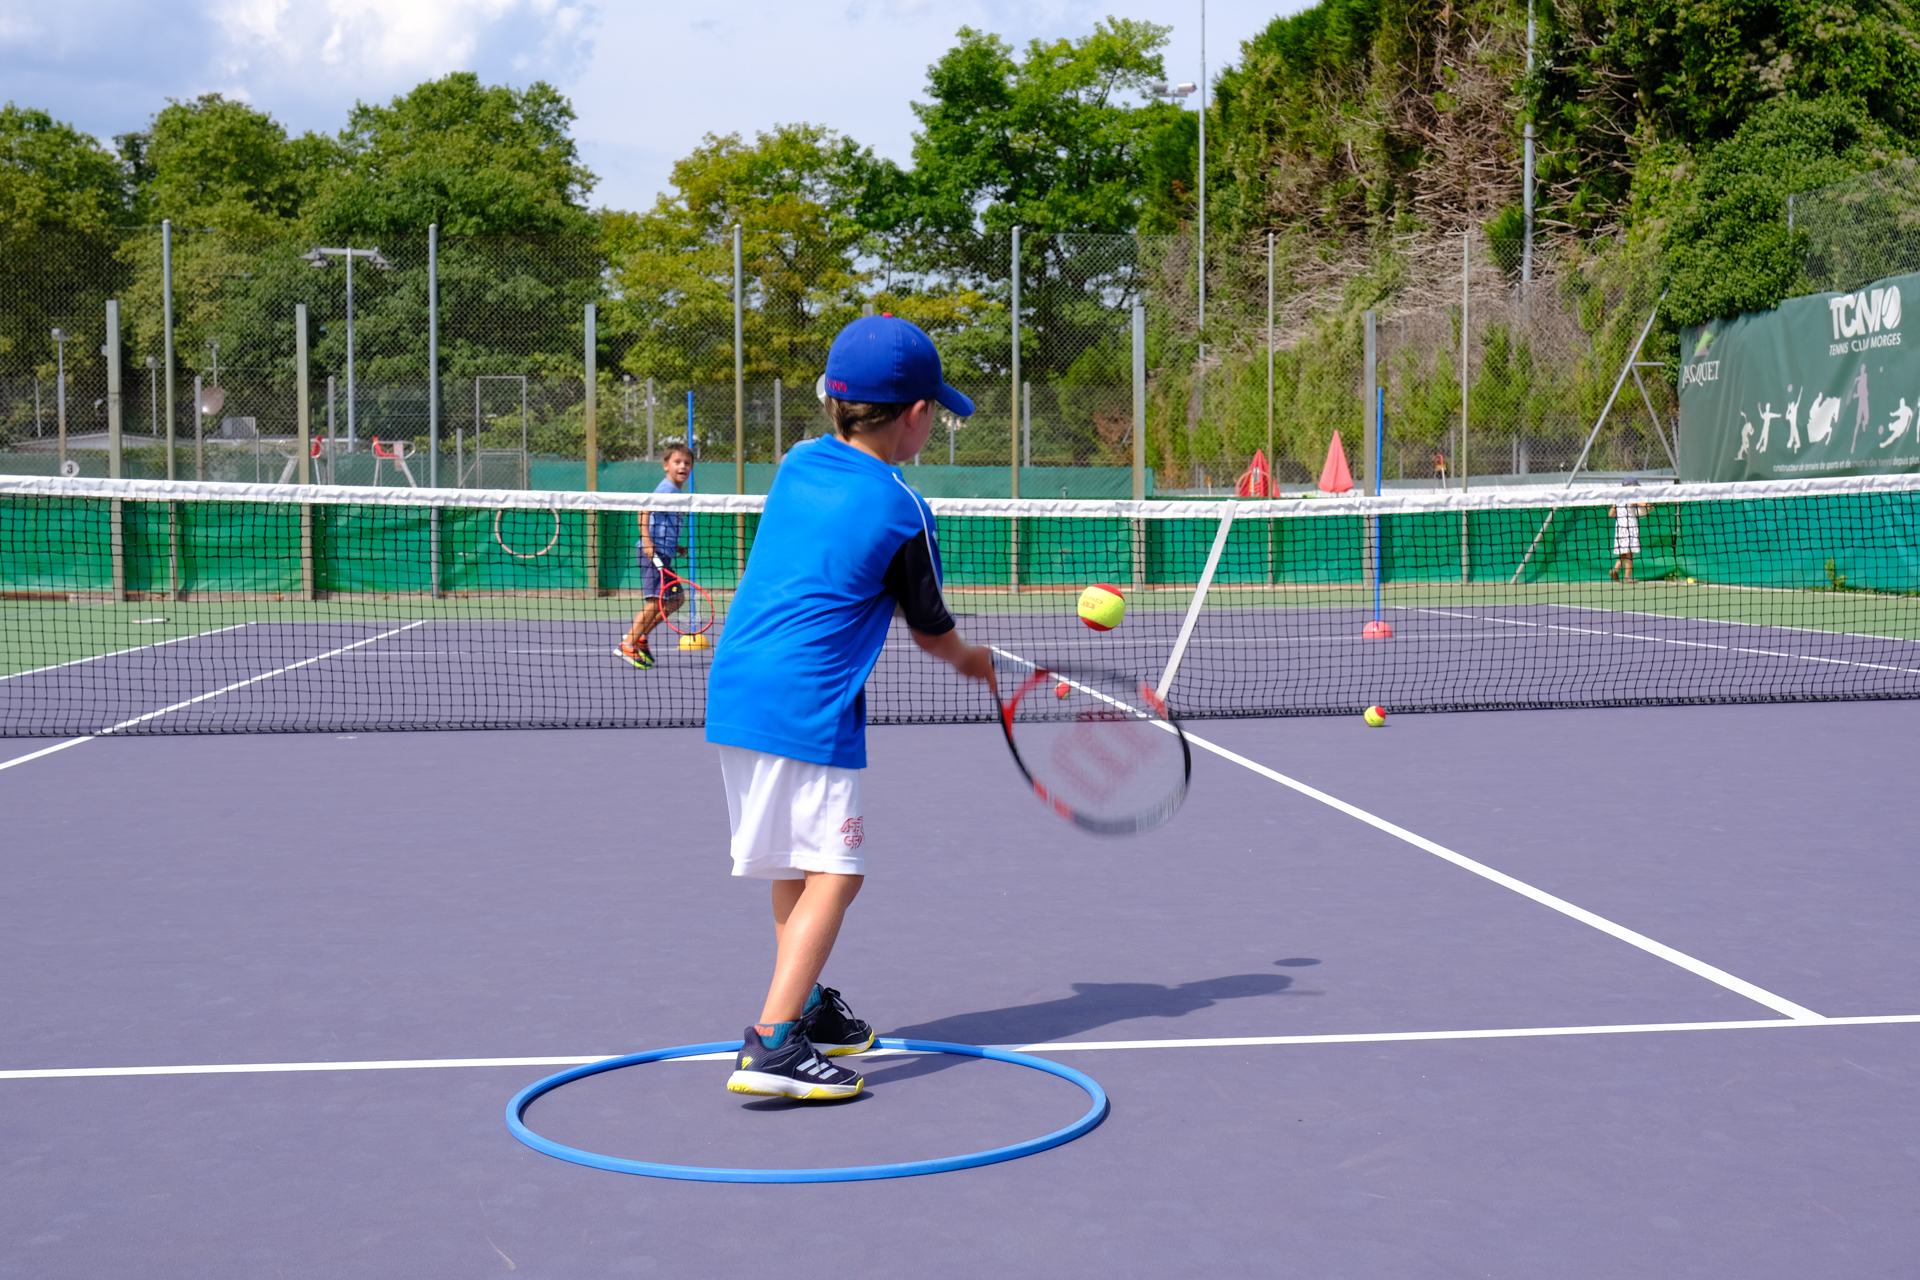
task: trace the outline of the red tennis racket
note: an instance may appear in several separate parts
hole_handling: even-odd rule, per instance
[[[1059,815],[1094,835],[1143,834],[1169,820],[1183,804],[1191,775],[1190,746],[1165,704],[1145,680],[1095,668],[1030,662],[995,651],[1000,687],[1013,690],[1000,704],[1002,726],[1016,763],[1039,798]]]
[[[677,574],[661,562],[659,568],[661,587],[661,607],[667,626],[680,635],[699,635],[710,629],[718,616],[712,597],[706,589]],[[686,606],[686,626],[675,620],[681,612],[678,607],[669,612],[669,602],[677,598]]]

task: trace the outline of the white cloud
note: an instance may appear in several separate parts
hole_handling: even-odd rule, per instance
[[[383,101],[451,70],[472,70],[492,84],[549,80],[573,99],[583,157],[602,178],[594,200],[616,207],[645,208],[666,185],[671,165],[710,132],[748,134],[790,121],[830,125],[902,163],[910,158],[913,100],[924,95],[925,73],[964,25],[997,32],[1019,47],[1032,37],[1080,36],[1114,10],[1174,27],[1167,68],[1175,80],[1200,79],[1199,0],[953,0],[732,0],[724,5],[700,0],[178,0],[66,0],[58,5],[0,0],[0,93],[19,103],[40,106],[104,138],[142,127],[164,101],[217,90],[269,110],[292,130],[338,131],[354,100]],[[1304,0],[1211,0],[1208,16],[1208,68],[1215,76],[1276,13],[1305,7]],[[102,30],[125,37],[101,43]]]

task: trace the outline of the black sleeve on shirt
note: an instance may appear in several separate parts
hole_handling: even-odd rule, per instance
[[[908,625],[913,631],[930,636],[942,635],[954,629],[956,625],[944,602],[933,566],[933,556],[924,530],[902,543],[890,562],[882,578],[883,589],[896,601]]]

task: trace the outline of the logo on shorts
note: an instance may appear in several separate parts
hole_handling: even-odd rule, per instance
[[[839,829],[844,835],[844,844],[850,848],[857,848],[862,845],[864,837],[862,816],[855,816],[842,823]]]

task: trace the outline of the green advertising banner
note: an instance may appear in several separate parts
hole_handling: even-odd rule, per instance
[[[1733,481],[1920,472],[1920,431],[1914,426],[1920,393],[1920,344],[1902,344],[1903,294],[1913,291],[1920,299],[1920,273],[1885,279],[1855,293],[1814,295],[1789,300],[1776,309],[1682,330],[1680,469],[1685,481]]]

